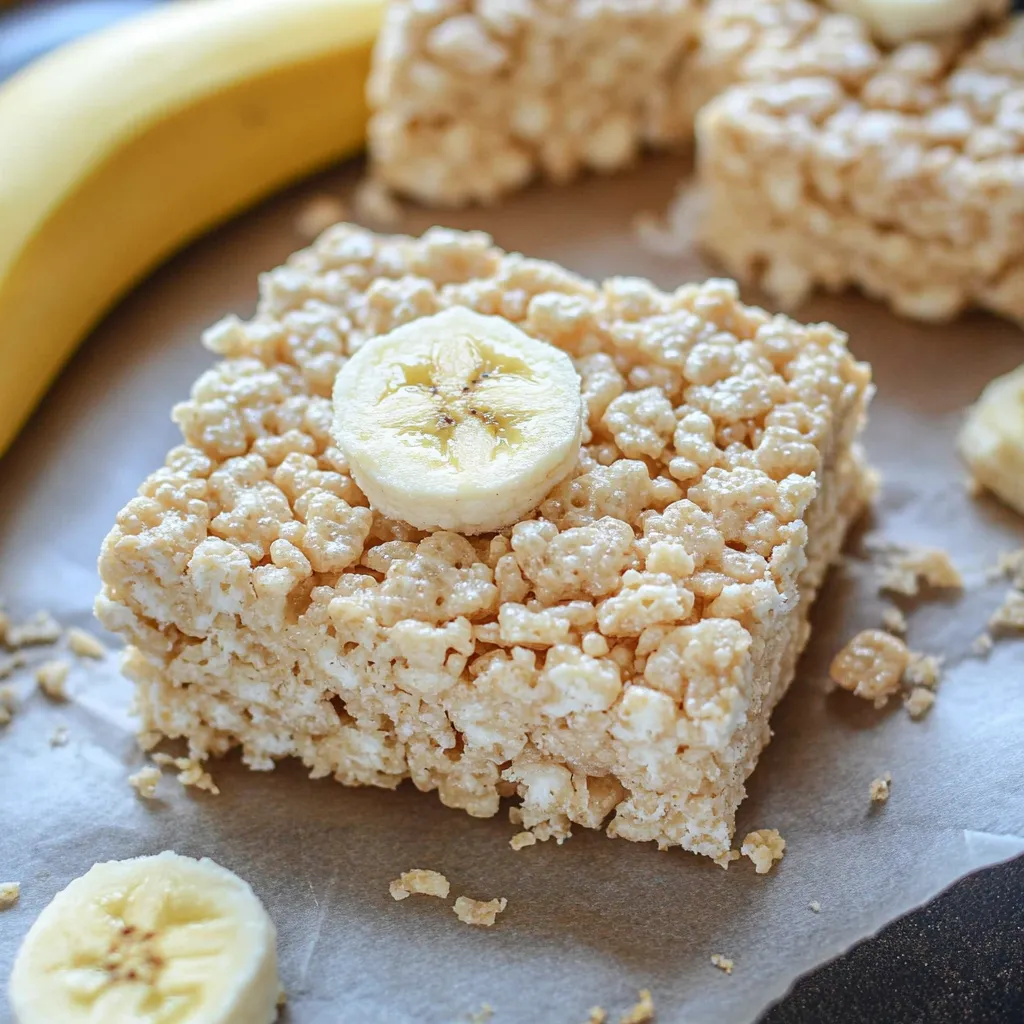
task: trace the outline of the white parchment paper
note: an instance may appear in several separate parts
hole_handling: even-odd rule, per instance
[[[968,650],[1005,588],[985,582],[985,570],[1001,551],[1024,545],[1024,522],[989,501],[969,498],[951,445],[964,409],[988,379],[1024,360],[1024,332],[980,315],[941,329],[907,324],[856,296],[817,301],[799,315],[832,320],[852,333],[854,351],[874,363],[879,390],[868,435],[869,453],[886,480],[874,517],[851,540],[848,559],[832,573],[815,612],[815,632],[793,688],[774,716],[775,738],[752,778],[738,828],[778,827],[788,841],[786,858],[769,877],[756,876],[745,859],[726,872],[705,860],[581,832],[560,848],[548,843],[513,853],[507,819],[474,820],[407,786],[394,793],[308,781],[296,763],[254,775],[232,759],[212,767],[222,796],[185,792],[167,776],[153,805],[136,798],[125,778],[145,762],[134,744],[129,697],[113,654],[101,662],[74,662],[70,703],[58,706],[33,691],[29,672],[15,679],[23,705],[0,737],[0,878],[22,882],[21,902],[0,915],[0,978],[5,980],[21,937],[54,893],[97,861],[173,849],[214,858],[251,881],[277,921],[290,1024],[429,1024],[465,1020],[488,1003],[495,1022],[582,1022],[594,1004],[608,1008],[612,1022],[649,987],[662,1022],[749,1022],[800,975],[971,871],[1024,851],[1024,643],[1004,641],[984,660]],[[300,245],[295,218],[312,195],[349,189],[357,171],[350,167],[295,191],[194,246],[130,297],[88,341],[0,468],[0,590],[15,618],[46,607],[66,625],[90,625],[97,549],[116,512],[178,437],[167,413],[212,358],[197,344],[200,329],[228,311],[251,312],[257,277]],[[619,180],[591,180],[571,189],[536,189],[497,210],[447,216],[446,224],[490,230],[501,245],[558,261],[588,275],[641,274],[667,287],[711,272],[691,253],[669,261],[642,252],[632,235],[632,214],[664,205],[682,168],[667,157]],[[965,594],[907,604],[911,646],[948,658],[937,704],[924,721],[912,722],[897,701],[881,712],[845,693],[825,693],[828,659],[856,630],[880,624],[881,604],[866,547],[873,540],[930,544],[948,548],[969,582]],[[420,897],[394,903],[387,882],[412,866],[435,868],[451,878],[453,896],[508,897],[508,908],[491,930],[468,928],[440,901]],[[891,800],[881,809],[869,806],[868,783],[886,770],[894,777]],[[731,977],[710,965],[715,952],[735,959]],[[61,724],[69,729],[68,745],[51,748],[50,737]],[[407,228],[419,232],[433,217],[416,211]]]

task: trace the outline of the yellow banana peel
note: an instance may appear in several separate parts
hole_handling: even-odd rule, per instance
[[[83,336],[126,291],[184,244],[279,188],[357,151],[364,144],[366,115],[364,89],[372,45],[382,17],[383,0],[180,0],[81,40],[33,64],[0,88],[0,406],[0,456]]]

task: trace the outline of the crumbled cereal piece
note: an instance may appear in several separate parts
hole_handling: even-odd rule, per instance
[[[908,627],[907,619],[902,610],[895,606],[888,606],[883,610],[882,620],[884,628],[888,631],[896,635],[902,636],[906,634]]]
[[[735,965],[732,959],[721,954],[716,953],[711,956],[711,963],[716,967],[725,973],[731,975]]]
[[[295,221],[296,232],[306,240],[313,241],[331,226],[346,219],[348,215],[348,209],[345,203],[338,197],[326,194],[313,197],[304,204]]]
[[[64,726],[58,726],[53,732],[49,739],[50,746],[55,748],[65,746],[69,742],[70,736],[68,728]]]
[[[69,648],[76,656],[95,659],[102,659],[107,652],[105,645],[96,636],[84,629],[77,627],[73,627],[68,630],[67,637]]]
[[[936,696],[932,690],[924,686],[915,686],[905,699],[904,704],[910,716],[915,720],[921,718],[929,711],[936,701]]]
[[[827,324],[805,326],[742,303],[732,282],[715,280],[664,291],[633,277],[593,283],[553,264],[501,251],[482,233],[431,228],[420,238],[381,235],[341,223],[265,276],[255,318],[223,320],[204,340],[220,357],[173,412],[183,438],[120,513],[101,551],[97,620],[126,641],[125,671],[134,683],[144,747],[166,736],[186,739],[190,756],[177,770],[198,781],[209,758],[239,747],[244,764],[262,771],[293,755],[316,777],[393,789],[405,780],[476,817],[494,816],[508,797],[520,804],[517,830],[560,842],[579,828],[601,828],[624,839],[679,846],[728,864],[734,843],[735,813],[806,638],[809,608],[846,530],[871,495],[870,481],[855,444],[871,390],[869,369],[852,358],[844,335]],[[372,336],[458,305],[499,316],[568,353],[580,368],[588,430],[574,473],[521,522],[499,535],[425,534],[371,509],[333,437],[332,383],[344,362]],[[429,43],[449,55],[472,35],[463,23]],[[628,459],[614,438],[645,453]]]
[[[596,1006],[590,1009],[586,1024],[606,1024],[607,1018],[607,1013],[603,1008]]]
[[[147,765],[128,777],[128,782],[142,798],[149,800],[155,799],[158,785],[161,778],[160,769],[151,765]]]
[[[761,829],[749,833],[744,837],[740,852],[751,860],[755,866],[756,873],[765,874],[769,872],[775,862],[783,858],[786,846],[786,842],[776,829]]]
[[[45,695],[54,701],[66,701],[69,697],[66,688],[70,667],[66,661],[55,659],[44,662],[36,669],[35,676],[38,685]]]
[[[486,1024],[493,1016],[493,1007],[484,1002],[479,1010],[471,1014],[469,1020],[471,1024]]]
[[[58,622],[46,611],[39,611],[24,623],[8,626],[6,633],[5,642],[8,647],[16,649],[21,647],[49,645],[57,642],[61,635],[61,628]]]
[[[390,883],[389,890],[393,900],[400,901],[413,894],[422,894],[447,899],[450,889],[450,883],[444,875],[430,869],[413,869],[407,872],[403,872],[400,877]]]
[[[0,725],[8,724],[11,720],[17,705],[16,693],[13,687],[9,685],[0,686]]]
[[[8,632],[10,628],[10,619],[7,613],[0,607],[0,644],[5,644]]]
[[[973,655],[980,657],[986,657],[991,651],[994,645],[994,640],[991,633],[985,631],[974,638],[971,644],[970,650]]]
[[[988,623],[989,629],[995,633],[1024,631],[1024,591],[1013,589],[1006,594],[1003,602],[991,616]]]
[[[1000,553],[990,575],[990,579],[998,579],[1002,577],[1009,578],[1016,589],[1024,590],[1024,547],[1016,550]]]
[[[203,769],[202,764],[196,759],[189,757],[176,757],[161,753],[152,754],[153,761],[158,765],[177,768],[177,778],[181,785],[206,791],[214,795],[219,795],[220,791],[209,773]]]
[[[875,779],[870,783],[869,792],[870,798],[873,803],[880,804],[886,803],[890,796],[891,780],[891,774],[887,772],[884,775]]]
[[[821,909],[821,905],[819,901],[813,899],[808,905],[812,912],[816,913],[820,913]]]
[[[903,641],[879,630],[865,630],[858,634],[834,657],[830,667],[830,677],[836,684],[862,698],[873,701],[876,707],[882,707],[899,688],[910,659],[910,651]]]
[[[458,918],[464,923],[472,925],[489,927],[494,925],[497,915],[505,910],[507,903],[507,899],[503,897],[484,902],[472,899],[461,895],[456,899],[453,909]]]
[[[650,991],[642,988],[639,992],[639,1001],[620,1018],[619,1024],[647,1024],[654,1019],[655,1009]]]
[[[928,655],[912,650],[903,677],[903,681],[907,686],[935,688],[941,679],[944,660],[943,656]]]
[[[358,218],[367,222],[370,226],[380,229],[390,229],[399,226],[404,216],[404,211],[386,185],[380,180],[369,178],[363,180],[357,187],[353,197],[355,211]]]
[[[522,849],[536,844],[538,840],[536,836],[531,832],[527,831],[522,831],[513,836],[508,843],[514,851],[518,851]]]
[[[7,882],[5,883],[0,883],[0,910],[6,909],[14,905],[18,900],[20,896],[20,882]]]
[[[25,665],[26,660],[22,654],[16,654],[12,656],[6,656],[0,657],[0,680],[8,678],[18,669]]]
[[[934,588],[959,589],[963,587],[962,577],[947,553],[940,549],[917,547],[893,549],[887,556],[887,563],[879,571],[880,589],[908,596],[918,596],[922,581]]]

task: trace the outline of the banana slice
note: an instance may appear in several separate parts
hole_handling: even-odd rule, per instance
[[[984,390],[978,401],[971,409],[959,438],[959,450],[976,480],[1024,516],[1024,364],[1014,371],[992,381]]]
[[[270,1024],[276,1018],[279,990],[275,926],[247,883],[209,859],[195,860],[169,852],[155,856],[98,864],[57,895],[32,926],[16,958],[9,991],[16,1024]]]
[[[958,31],[967,27],[984,16],[1002,14],[1007,7],[1006,0],[827,0],[828,5],[836,10],[856,16],[866,22],[874,35],[884,42],[893,45],[913,39]]]
[[[376,510],[421,529],[442,529],[471,534],[495,531],[522,519],[575,467],[582,438],[583,408],[579,378],[567,353],[529,336],[504,319],[457,307],[404,325],[365,344],[340,371],[334,388],[334,437],[348,460],[353,477]]]

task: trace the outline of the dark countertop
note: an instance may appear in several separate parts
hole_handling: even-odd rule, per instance
[[[890,924],[877,935],[800,980],[791,992],[763,1016],[761,1024],[878,1024],[882,1022],[945,1024],[1024,1022],[1024,862],[1023,858],[963,879],[925,907]],[[64,42],[164,0],[38,0],[0,15],[0,80],[35,57]]]

